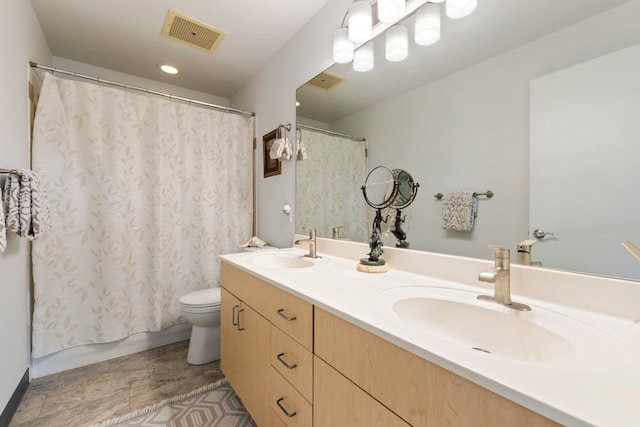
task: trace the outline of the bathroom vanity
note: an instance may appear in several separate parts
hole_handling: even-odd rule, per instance
[[[491,293],[491,288],[476,281],[478,273],[492,266],[488,261],[385,248],[391,269],[384,274],[368,274],[355,271],[358,255],[367,248],[362,244],[318,239],[319,259],[304,258],[305,251],[296,248],[222,256],[222,370],[259,426],[325,426],[532,425],[638,425],[640,417],[635,408],[640,396],[634,386],[640,383],[640,328],[632,322],[606,312],[610,304],[602,298],[590,305],[587,301],[598,288],[592,280],[611,280],[587,276],[560,274],[567,287],[548,293],[557,284],[546,275],[560,273],[521,267],[513,270],[514,294],[532,307],[532,317],[499,305],[476,300],[477,293]],[[588,297],[570,299],[574,280]],[[635,293],[634,283],[612,285]],[[545,284],[535,287],[528,283],[546,277]]]

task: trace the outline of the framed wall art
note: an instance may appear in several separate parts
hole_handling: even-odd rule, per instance
[[[268,133],[263,136],[263,151],[264,173],[264,178],[268,177],[281,174],[281,163],[279,159],[270,159],[269,153],[273,144],[278,136],[278,128]]]

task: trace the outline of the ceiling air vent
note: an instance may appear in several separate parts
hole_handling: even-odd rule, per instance
[[[215,51],[226,35],[224,31],[219,30],[197,21],[192,18],[182,15],[173,10],[169,10],[163,29],[162,34],[165,37],[176,40],[193,47],[212,53]]]
[[[336,74],[330,72],[324,71],[310,80],[307,85],[328,91],[333,89],[337,86],[344,82],[346,79]]]

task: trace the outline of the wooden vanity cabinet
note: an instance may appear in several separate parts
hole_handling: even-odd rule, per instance
[[[410,425],[385,407],[321,359],[316,357],[314,363],[314,418],[313,423],[314,427],[333,427],[338,426],[361,427],[410,427]]]
[[[270,407],[263,396],[269,384],[269,356],[268,352],[270,327],[270,323],[248,305],[223,288],[221,294],[221,370],[258,425],[269,425],[270,413]]]
[[[221,369],[259,427],[283,426],[292,427],[307,427],[312,425],[313,377],[313,305],[294,296],[242,270],[222,262],[221,275],[222,292],[221,309]]]
[[[314,353],[371,396],[410,424],[416,426],[559,426],[554,422],[548,419],[407,351],[352,324],[316,307],[314,320],[315,338]],[[324,410],[316,398],[315,408],[318,413]],[[350,425],[348,419],[339,421],[335,425]],[[328,394],[341,392],[337,386],[333,391],[324,390]],[[317,374],[314,381],[317,385],[320,380]]]

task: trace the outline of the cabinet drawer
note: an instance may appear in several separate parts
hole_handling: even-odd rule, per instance
[[[313,348],[313,305],[258,278],[223,261],[221,265],[221,279],[222,285],[238,298],[250,306],[276,326],[292,337],[311,352]]]
[[[521,425],[532,426],[557,426],[558,424],[538,414],[436,365],[344,320],[316,307],[315,312],[315,353],[326,362],[373,397],[413,426],[433,426],[448,425],[463,426],[470,425],[505,426]]]
[[[289,427],[301,427],[312,426],[312,405],[285,380],[273,367],[271,370],[271,385],[270,402],[273,409],[284,423]]]
[[[338,426],[361,427],[411,427],[407,423],[374,399],[320,359],[316,357],[314,365],[315,375],[314,427],[331,427]]]
[[[268,309],[267,318],[276,326],[294,339],[309,351],[313,351],[313,308],[312,304],[276,288],[272,287],[273,292],[269,292]]]
[[[272,366],[298,391],[303,395],[307,401],[312,402],[313,374],[313,357],[312,353],[276,327],[271,325],[271,334],[270,361]]]

